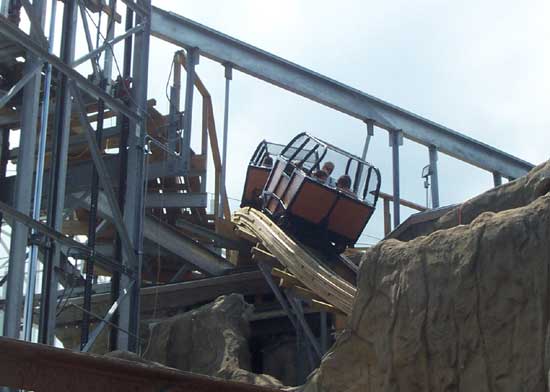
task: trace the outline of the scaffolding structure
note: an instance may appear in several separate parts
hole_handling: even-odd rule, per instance
[[[400,198],[399,153],[404,137],[427,148],[430,167],[432,207],[439,208],[438,153],[443,153],[492,173],[496,187],[504,177],[512,180],[528,172],[533,165],[438,124],[180,16],[151,6],[151,0],[2,0],[0,11],[0,83],[0,218],[4,240],[9,233],[10,245],[2,243],[9,255],[6,261],[7,273],[0,281],[5,291],[3,336],[33,341],[33,324],[38,324],[38,342],[52,345],[59,322],[68,315],[58,312],[71,297],[69,287],[76,287],[82,302],[72,302],[80,316],[80,351],[89,351],[100,334],[109,327],[109,348],[137,351],[140,344],[140,313],[143,282],[175,283],[196,272],[207,278],[239,272],[226,255],[243,247],[241,241],[230,233],[231,218],[225,187],[228,129],[229,90],[233,71],[239,71],[349,115],[366,124],[365,157],[375,128],[388,132],[393,164],[392,178],[393,194],[384,198],[387,211],[392,200],[394,228],[400,224],[400,206],[408,203]],[[155,101],[147,99],[150,37],[159,38],[183,48],[174,54],[169,113],[163,116],[154,109]],[[223,144],[219,149],[211,96],[195,70],[201,56],[221,63],[226,79]],[[196,153],[191,148],[193,101],[195,89],[200,93],[202,108],[201,151]],[[214,210],[207,213],[207,159],[210,152],[214,167]],[[92,309],[93,295],[110,296],[104,314],[98,316]],[[89,53],[75,59],[75,45],[85,42]],[[9,161],[16,163],[16,175],[8,176]],[[116,46],[123,46],[123,58],[119,66]],[[263,277],[246,273],[241,282]],[[19,147],[10,147],[10,140],[19,135]],[[62,8],[60,30],[56,24],[58,8]],[[293,312],[303,316],[299,300]],[[84,63],[92,73],[83,74]],[[116,123],[107,127],[109,118]]]

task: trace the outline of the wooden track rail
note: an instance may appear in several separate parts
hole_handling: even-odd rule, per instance
[[[356,288],[329,269],[324,266],[321,260],[308,251],[286,234],[264,214],[252,208],[247,207],[236,211],[233,216],[233,220],[238,230],[242,230],[248,234],[252,234],[258,242],[266,249],[283,265],[306,287],[325,301],[344,313],[348,315],[351,313],[353,301],[356,293]]]
[[[219,379],[181,371],[167,367],[128,361],[121,359],[90,354],[80,353],[39,344],[26,342],[0,337],[0,386],[43,392],[104,391],[120,391],[143,392],[159,391],[168,392],[184,391],[191,392],[266,392],[281,390],[277,389]]]

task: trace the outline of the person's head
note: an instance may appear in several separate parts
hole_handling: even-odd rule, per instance
[[[324,182],[328,179],[328,173],[323,170],[319,170],[315,172],[314,171],[314,176],[321,181]]]
[[[336,185],[339,188],[346,189],[350,189],[351,185],[351,180],[350,176],[346,175],[343,175],[338,178]]]
[[[273,159],[272,157],[268,155],[269,156],[264,157],[262,164],[265,167],[272,167],[273,165]]]
[[[328,161],[324,163],[321,170],[327,173],[329,177],[331,175],[335,167],[334,163],[330,161]]]

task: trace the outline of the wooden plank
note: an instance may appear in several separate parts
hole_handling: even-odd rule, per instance
[[[235,231],[236,234],[242,239],[246,241],[254,244],[258,242],[258,238],[249,230],[245,228],[241,227],[237,227]]]
[[[0,379],[3,386],[12,388],[45,392],[80,391],[131,391],[135,392],[158,391],[184,391],[207,392],[223,391],[228,392],[259,392],[280,391],[281,389],[219,379],[182,371],[151,363],[141,363],[134,361],[85,353],[1,337],[0,344]]]
[[[424,211],[428,209],[426,207],[410,201],[408,201],[404,199],[400,199],[400,204],[406,207],[420,211]],[[393,202],[394,200],[394,196],[383,192],[379,192],[379,197],[383,199],[383,200],[387,200]]]
[[[292,285],[299,285],[301,282],[293,275],[289,273],[278,268],[274,267],[271,272],[273,276],[283,279],[287,282]]]
[[[329,303],[346,314],[351,314],[353,300],[357,291],[355,287],[323,265],[322,261],[302,247],[286,234],[267,217],[257,210],[250,208],[242,208],[235,212],[233,219],[239,229],[243,228],[253,234],[277,259],[281,263],[306,287],[317,295],[325,302]]]
[[[326,312],[335,314],[340,315],[345,317],[345,315],[335,307],[332,305],[322,301],[316,300],[312,299],[314,300],[311,300],[310,308],[313,310]]]
[[[276,258],[270,253],[258,247],[253,247],[251,251],[254,260],[261,261],[265,262],[271,265],[279,264]]]

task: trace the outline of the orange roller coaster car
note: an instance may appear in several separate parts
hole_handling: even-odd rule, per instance
[[[374,211],[378,197],[380,186],[380,171],[363,160],[332,145],[305,133],[300,133],[285,147],[265,142],[260,143],[249,165],[242,202],[242,206],[249,206],[260,209],[287,232],[302,242],[324,252],[340,253],[347,247],[354,246]]]

